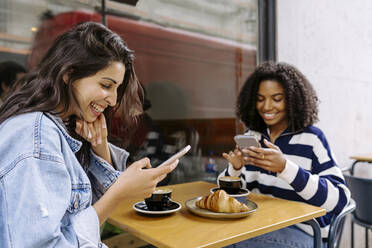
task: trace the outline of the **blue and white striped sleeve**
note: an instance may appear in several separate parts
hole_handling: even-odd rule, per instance
[[[344,178],[340,169],[337,165],[324,134],[321,131],[318,135],[311,134],[307,134],[312,137],[313,155],[312,162],[310,170],[306,170],[297,164],[287,159],[285,169],[277,176],[289,183],[297,193],[301,197],[310,204],[324,208],[328,212],[332,212],[335,214],[339,214],[349,201],[350,197],[350,190],[346,187]]]

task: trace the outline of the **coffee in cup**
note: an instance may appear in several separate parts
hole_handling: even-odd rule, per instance
[[[218,179],[219,187],[224,190],[229,194],[237,194],[240,190],[242,186],[242,183],[240,178],[238,177],[227,176],[223,176]]]
[[[156,188],[156,189],[149,198],[146,198],[145,201],[147,208],[152,211],[160,211],[167,210],[171,205],[171,199],[172,189],[166,188]]]

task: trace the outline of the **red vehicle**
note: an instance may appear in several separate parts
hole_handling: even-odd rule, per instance
[[[135,52],[136,58],[135,63],[137,76],[146,89],[153,106],[149,112],[151,116],[168,134],[181,129],[186,130],[190,129],[197,130],[200,136],[200,143],[204,153],[213,150],[216,154],[234,147],[233,137],[237,132],[241,131],[235,117],[235,104],[238,91],[249,73],[253,71],[256,66],[256,49],[248,45],[182,30],[160,26],[155,24],[107,15],[107,26],[121,36]],[[30,69],[36,65],[57,36],[76,23],[87,21],[101,22],[100,13],[75,11],[60,14],[42,22],[36,34],[28,62]]]

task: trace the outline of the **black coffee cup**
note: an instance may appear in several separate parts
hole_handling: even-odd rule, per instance
[[[224,190],[229,194],[238,194],[242,186],[242,183],[240,178],[238,177],[226,176],[222,176],[224,177],[219,178],[218,183],[219,183],[219,187]]]
[[[172,189],[166,188],[159,189],[157,188],[152,194],[150,197],[145,199],[145,202],[148,209],[152,211],[160,211],[167,210],[171,205],[171,199]]]

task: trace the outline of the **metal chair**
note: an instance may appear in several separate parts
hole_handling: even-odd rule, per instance
[[[355,223],[365,228],[365,243],[368,248],[368,230],[372,228],[372,213],[370,210],[372,207],[372,179],[361,178],[349,175],[345,175],[346,182],[356,203],[356,208],[352,216],[351,223],[351,247],[354,248],[354,223]]]
[[[356,208],[355,200],[351,199],[348,205],[343,209],[341,213],[333,218],[331,222],[328,234],[327,247],[328,248],[338,248],[342,234],[345,220],[347,215],[353,212]]]

